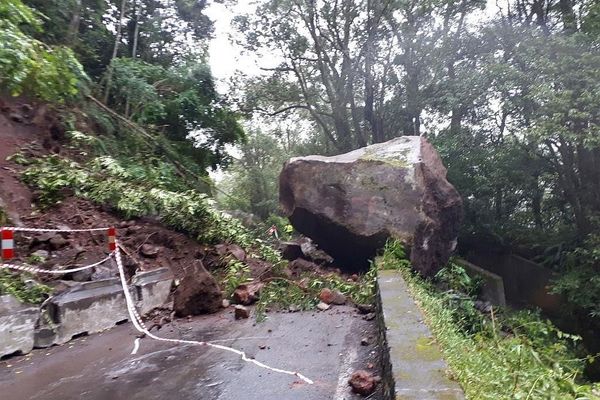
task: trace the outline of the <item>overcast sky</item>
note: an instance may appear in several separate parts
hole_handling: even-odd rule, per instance
[[[214,22],[215,27],[214,38],[210,43],[209,51],[210,59],[210,63],[213,75],[219,82],[218,89],[222,92],[227,90],[227,83],[238,69],[250,74],[259,74],[258,58],[253,54],[243,53],[243,49],[235,44],[231,37],[235,32],[231,25],[232,19],[235,15],[250,13],[254,11],[256,7],[256,2],[247,0],[239,0],[235,6],[227,6],[212,1],[207,8],[206,13],[210,19]]]

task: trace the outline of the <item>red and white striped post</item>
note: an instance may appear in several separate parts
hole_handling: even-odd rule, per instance
[[[116,231],[115,227],[112,227],[108,228],[108,243],[109,249],[111,252],[116,250]]]
[[[13,230],[9,229],[2,228],[1,232],[2,246],[2,260],[8,260],[14,258],[14,234]]]

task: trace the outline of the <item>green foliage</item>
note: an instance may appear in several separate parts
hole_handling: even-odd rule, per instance
[[[227,174],[219,185],[220,189],[225,192],[225,196],[218,197],[220,203],[227,209],[240,210],[251,213],[264,220],[278,211],[278,177],[284,162],[288,159],[286,152],[276,138],[261,131],[252,131],[248,136],[245,142],[240,147],[241,155],[228,170]]]
[[[215,209],[206,195],[195,190],[181,189],[186,186],[177,179],[167,163],[161,168],[152,169],[152,161],[147,165],[140,163],[125,164],[106,156],[94,158],[85,165],[54,155],[27,161],[29,167],[21,174],[24,181],[39,190],[38,198],[42,205],[49,206],[60,200],[65,193],[71,193],[91,200],[99,204],[111,205],[126,217],[157,216],[167,225],[194,235],[201,241],[211,243],[222,241],[235,243],[249,250],[255,251],[264,259],[274,264],[281,263],[281,258],[278,252],[263,241],[257,238],[237,221],[222,214]]]
[[[308,310],[312,309],[318,304],[318,300],[315,294],[300,286],[296,283],[285,279],[276,279],[269,282],[261,289],[260,298],[256,306],[256,317],[259,322],[265,320],[267,310],[276,309],[284,310],[288,308],[298,310]]]
[[[224,149],[225,145],[241,141],[244,137],[244,132],[238,121],[239,116],[228,108],[216,91],[210,69],[207,64],[188,62],[182,65],[175,65],[167,68],[155,64],[127,58],[118,58],[111,63],[113,78],[111,82],[112,106],[130,119],[140,124],[160,127],[176,152],[193,159],[202,168],[210,167],[215,168],[219,165],[226,165],[229,159]]]
[[[454,291],[464,293],[470,296],[476,296],[480,289],[481,283],[482,283],[480,279],[474,278],[468,275],[465,269],[454,261],[450,260],[447,265],[438,272],[435,277],[437,281]]]
[[[587,312],[591,318],[600,321],[600,235],[590,235],[586,242],[582,246],[569,251],[562,257],[559,266],[562,273],[558,279],[554,282],[552,291],[563,295],[568,299],[569,303],[576,305]]]
[[[52,292],[52,288],[34,281],[25,274],[17,274],[4,269],[0,269],[0,295],[8,294],[12,295],[20,301],[26,303],[35,304],[39,304],[49,297]]]
[[[242,262],[238,260],[230,260],[225,268],[226,272],[225,276],[222,281],[222,286],[225,291],[225,297],[227,298],[231,297],[231,296],[237,287],[252,280],[249,267]]]
[[[398,269],[408,284],[411,293],[425,314],[429,325],[442,349],[444,355],[449,364],[452,377],[460,383],[469,399],[599,399],[600,387],[580,381],[586,359],[577,358],[577,345],[579,338],[560,331],[549,321],[543,318],[537,313],[529,311],[517,312],[497,310],[489,316],[479,316],[480,323],[475,329],[465,330],[457,320],[457,315],[473,315],[477,311],[468,303],[464,303],[464,309],[456,309],[448,299],[453,293],[439,292],[432,283],[425,281],[406,267],[406,259],[398,258],[393,251],[398,245],[389,243],[383,256],[376,261],[379,268],[393,268],[397,264],[403,264]]]
[[[40,28],[40,22],[36,14],[19,0],[1,0],[0,5],[0,87],[15,97],[24,93],[32,94],[48,102],[62,102],[74,98],[80,91],[80,87],[86,80],[86,76],[81,66],[70,49],[65,47],[50,47],[32,37],[23,31],[21,26],[28,25],[35,30]]]

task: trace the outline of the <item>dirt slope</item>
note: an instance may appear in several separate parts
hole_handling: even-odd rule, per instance
[[[166,266],[171,268],[177,277],[182,276],[183,272],[195,259],[204,257],[208,249],[184,235],[166,228],[155,220],[145,219],[124,221],[122,217],[108,209],[93,204],[88,201],[76,198],[68,198],[53,208],[41,212],[34,206],[35,193],[18,179],[22,167],[6,159],[20,151],[30,156],[40,156],[63,151],[64,134],[56,117],[47,107],[34,104],[24,99],[0,99],[0,207],[4,209],[8,217],[10,225],[43,228],[77,228],[117,226],[119,240],[128,254],[124,259],[132,274],[136,269],[145,270]],[[107,235],[100,232],[93,234],[89,233],[67,234],[41,234],[19,233],[15,237],[17,259],[24,260],[37,250],[48,252],[47,267],[84,265],[100,260],[108,254]],[[96,278],[115,274],[113,267],[96,268]]]

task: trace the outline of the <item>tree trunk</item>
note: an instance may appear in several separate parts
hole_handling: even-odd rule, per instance
[[[75,0],[75,4],[73,12],[69,25],[67,35],[67,45],[72,46],[78,38],[81,19],[82,5],[82,0]]]
[[[113,67],[113,63],[117,56],[121,39],[122,33],[122,26],[125,15],[127,3],[127,0],[122,0],[121,5],[120,16],[117,25],[117,29],[113,51],[109,64],[107,74],[105,91],[103,101],[107,105],[110,94],[110,88],[112,84]]]
[[[573,33],[577,31],[577,22],[575,13],[573,8],[573,4],[572,0],[559,0],[559,7],[563,24],[563,31],[567,33]]]

